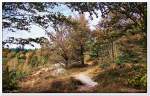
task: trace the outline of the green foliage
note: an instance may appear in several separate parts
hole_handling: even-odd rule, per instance
[[[15,78],[18,80],[22,78],[23,77],[27,76],[27,73],[22,71],[16,71],[15,74]]]
[[[21,54],[19,53],[16,55],[17,59],[26,59],[25,54]]]
[[[2,89],[3,87],[3,92],[7,92],[18,89],[18,87],[16,75],[16,71],[15,70],[9,71],[8,67],[5,68],[7,69],[3,69],[3,76],[2,80],[3,84]]]
[[[48,56],[40,56],[38,59],[40,63],[44,65],[45,64],[48,62]]]
[[[136,73],[134,76],[129,78],[128,81],[128,85],[136,88],[143,89],[143,88],[146,89],[147,87],[147,76],[146,71],[147,73],[147,67],[144,65],[145,66],[141,65],[143,66],[135,65],[134,65],[132,69],[132,71]]]
[[[38,63],[38,57],[37,56],[33,56],[30,61],[31,66],[33,67],[38,66],[39,61]]]
[[[18,59],[18,63],[21,64],[22,64],[26,61],[23,59]]]
[[[4,64],[2,65],[7,64],[8,60],[8,58],[3,57],[2,60],[2,64]]]
[[[117,66],[114,68],[109,67],[102,72],[96,74],[98,75],[94,77],[94,80],[98,82],[99,83],[99,87],[100,89],[97,89],[98,93],[101,90],[102,90],[101,93],[102,92],[107,92],[105,91],[110,92],[115,88],[111,87],[112,85],[113,84],[119,87],[119,90],[124,88],[123,87],[123,86],[127,86],[131,88],[142,90],[146,90],[147,83],[146,66],[140,65],[142,64],[135,65],[135,64],[129,67],[128,65],[124,64],[120,66]],[[103,90],[103,87],[102,89],[100,88],[103,86],[104,88],[106,87],[107,89],[105,89]],[[120,91],[114,90],[114,92],[122,92]],[[110,90],[108,91],[107,86],[109,86]],[[127,90],[126,92],[128,92]]]
[[[19,19],[14,15],[21,14],[15,10],[20,9],[33,13],[37,13],[31,9],[35,9],[41,12],[45,11],[47,8],[54,9],[52,8],[59,4],[55,3],[3,3],[3,12],[4,12],[3,21],[3,28],[10,28],[11,31],[15,28],[22,30],[29,30],[29,25],[33,22],[37,24],[46,31],[47,35],[51,38],[52,43],[48,42],[44,37],[40,38],[33,39],[31,38],[27,39],[17,38],[12,37],[8,40],[3,40],[3,45],[10,43],[22,45],[22,50],[18,49],[6,50],[7,52],[3,53],[3,63],[6,64],[9,59],[17,56],[18,62],[11,62],[17,67],[22,64],[23,65],[26,59],[26,63],[30,63],[24,66],[20,66],[17,70],[8,70],[8,68],[3,70],[3,90],[12,90],[18,88],[17,81],[28,74],[25,71],[41,66],[50,62],[47,61],[65,61],[66,66],[67,65],[74,60],[76,62],[74,67],[83,67],[85,58],[84,57],[86,52],[89,53],[92,58],[97,61],[101,59],[102,62],[99,66],[103,69],[109,69],[110,64],[104,61],[112,62],[120,65],[116,71],[113,66],[112,70],[108,70],[104,73],[96,77],[100,80],[100,83],[104,77],[103,83],[107,84],[110,80],[118,82],[121,75],[125,81],[129,77],[127,73],[130,69],[132,75],[128,80],[129,85],[133,87],[142,88],[146,88],[146,74],[145,69],[135,66],[131,68],[134,65],[138,63],[146,63],[141,61],[147,56],[143,57],[146,53],[146,46],[147,42],[146,39],[147,19],[146,21],[147,14],[146,3],[100,3],[84,3],[78,2],[78,3],[60,3],[62,4],[66,5],[71,9],[79,12],[80,13],[89,12],[91,17],[94,13],[98,17],[96,10],[100,10],[103,18],[97,26],[96,24],[96,30],[91,31],[88,23],[83,14],[78,18],[74,19],[70,17],[68,18],[59,12],[58,13],[52,12],[52,14],[40,16],[36,16],[32,15],[30,19],[20,17]],[[31,42],[35,42],[47,47],[52,47],[51,50],[52,56],[41,56],[41,53],[39,52],[35,55],[31,54],[25,54],[29,51],[24,49],[24,45],[28,44],[32,46]],[[54,90],[59,91],[66,89],[66,90],[72,90],[76,89],[80,82],[76,81],[68,81],[66,85],[61,80],[53,82],[52,87]],[[113,46],[115,42],[119,42],[121,46],[121,50],[122,54],[115,60],[115,56],[118,55],[115,48]],[[51,34],[51,30],[47,30],[50,21],[56,34]],[[131,63],[126,69],[120,67],[126,67],[125,63]],[[12,23],[17,25],[12,29]],[[28,5],[28,10],[23,6]],[[8,18],[10,22],[6,22]],[[26,55],[28,55],[29,58],[26,58]],[[49,57],[53,59],[49,60]],[[12,65],[10,61],[9,68],[11,64]],[[68,89],[66,87],[72,88]],[[11,52],[12,54],[8,53]]]
[[[124,63],[124,58],[121,54],[116,60],[115,63],[119,65],[120,65]]]
[[[104,69],[110,66],[110,64],[106,63],[102,64],[99,64],[99,68],[100,67]]]
[[[142,76],[141,81],[140,79],[142,86],[142,87],[146,88],[147,86],[147,75],[145,74],[146,75]]]
[[[146,90],[147,86],[147,75],[146,74],[144,75],[138,75],[131,79],[128,79],[128,84],[133,87],[138,88],[145,88]]]
[[[136,63],[139,61],[137,54],[134,52],[129,52],[131,53],[126,53],[124,56],[125,60],[126,58],[125,62],[129,62]]]
[[[98,48],[94,47],[96,48],[93,48],[92,53],[89,55],[94,58],[98,57],[98,52],[99,52]]]
[[[2,81],[3,87],[2,85],[3,89],[3,92],[9,92],[14,90],[18,90],[19,89],[18,80],[19,80],[28,75],[25,71],[15,69],[11,70],[10,71],[8,67],[4,67],[3,65],[3,76]]]
[[[93,58],[99,57],[98,56],[99,47],[98,44],[95,43],[94,40],[88,40],[86,43],[86,50],[87,48],[90,53],[90,56]]]
[[[48,56],[33,56],[31,59],[29,64],[33,67],[36,67],[42,65],[47,64],[48,60]]]
[[[109,54],[108,51],[109,49],[110,51],[109,47],[112,46],[108,43],[110,42],[103,43],[105,42],[102,43],[99,43],[99,41],[95,42],[97,43],[94,43],[91,49],[91,57],[93,57],[93,58],[105,56]]]
[[[137,63],[139,60],[137,54],[134,52],[125,52],[123,53],[119,56],[117,58],[115,62],[115,63],[119,65],[125,63]]]

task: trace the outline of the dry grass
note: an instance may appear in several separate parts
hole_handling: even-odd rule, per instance
[[[112,67],[114,66],[111,66],[107,68],[103,72],[99,73],[97,73],[98,75],[94,77],[94,81],[95,80],[100,84],[92,91],[95,92],[116,92],[114,93],[119,92],[134,92],[132,93],[137,92],[146,92],[146,90],[144,89],[140,89],[134,88],[128,85],[128,79],[131,78],[132,78],[137,75],[137,71],[136,73],[133,69],[134,68],[137,66],[141,66],[142,69],[142,65],[141,64],[139,65],[134,66],[131,64],[126,64],[124,65],[118,66]]]
[[[39,74],[35,76],[32,75],[33,74],[40,70],[42,69],[40,68],[46,67],[46,68],[51,66],[51,62],[48,62],[47,65],[42,65],[35,68],[33,68],[27,63],[31,60],[28,60],[34,55],[38,56],[41,53],[38,53],[38,51],[33,54],[33,52],[25,53],[27,54],[21,53],[19,54],[23,56],[23,55],[26,56],[26,60],[23,60],[26,62],[20,63],[19,63],[17,58],[12,56],[15,54],[13,53],[8,55],[7,53],[3,54],[8,58],[8,57],[12,59],[9,59],[6,65],[10,67],[8,68],[11,70],[14,68],[18,70],[19,71],[27,73],[31,73],[31,75],[29,75],[28,76],[21,79],[19,83],[19,84],[21,88],[19,91],[20,92],[146,92],[146,90],[138,89],[130,87],[128,85],[127,79],[131,77],[133,77],[137,74],[136,70],[134,73],[133,71],[133,67],[130,63],[119,66],[118,66],[115,64],[111,64],[109,67],[105,68],[101,68],[97,65],[95,65],[93,64],[97,63],[88,56],[85,59],[85,63],[90,65],[83,67],[79,67],[67,69],[66,73],[58,77],[52,76],[51,77],[50,71],[42,72]],[[94,81],[98,82],[98,85],[94,88],[89,90],[79,91],[78,88],[82,83],[72,78],[72,75],[78,74],[80,73],[85,73],[94,79]],[[51,59],[55,58],[57,56],[52,56]],[[144,65],[140,65],[141,67]],[[47,53],[42,53],[45,54]]]
[[[127,78],[132,77],[137,73],[132,72],[133,65],[132,67],[131,64],[127,64],[124,66],[113,66],[115,65],[105,68],[107,69],[102,70],[100,67],[96,66],[91,66],[80,68],[76,68],[68,69],[67,73],[66,73],[63,75],[58,77],[54,77],[49,74],[49,72],[42,73],[36,76],[29,76],[26,78],[22,79],[19,84],[20,84],[21,90],[20,88],[19,92],[31,92],[31,93],[35,92],[54,93],[61,93],[59,92],[65,93],[74,92],[72,93],[81,92],[89,92],[93,93],[98,92],[105,92],[103,93],[112,92],[146,92],[146,90],[133,88],[128,86]],[[73,75],[80,73],[82,73],[80,72],[88,74],[91,77],[93,77],[93,80],[99,83],[98,84],[96,87],[95,87],[91,89],[83,90],[82,91],[78,90],[79,88],[82,84],[81,82],[72,78],[72,74]]]

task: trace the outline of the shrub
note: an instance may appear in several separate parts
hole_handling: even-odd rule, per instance
[[[128,79],[128,84],[133,87],[141,89],[146,88],[148,87],[146,87],[147,85],[147,76],[146,71],[147,67],[145,66],[134,65],[133,69],[132,67],[133,72],[136,72],[136,75],[135,75],[131,78]]]
[[[100,64],[99,67],[104,68],[104,69],[110,66],[110,64],[106,63],[102,64]]]
[[[28,74],[26,72],[18,71],[16,71],[15,74],[15,76],[17,80],[21,79],[21,78],[26,76]]]
[[[23,71],[23,68],[22,70],[14,69],[11,70],[7,67],[9,66],[5,67],[3,65],[3,80],[2,78],[3,84],[3,91],[5,92],[9,92],[15,90],[17,90],[19,88],[18,83],[17,81],[22,78],[26,76],[27,74],[28,76],[27,72]]]
[[[128,80],[128,84],[133,87],[141,89],[142,88],[147,88],[147,78],[146,74],[144,75],[138,75],[133,78],[129,79]]]
[[[141,83],[144,88],[147,88],[147,75],[146,74],[143,76],[142,77],[140,80]]]
[[[17,79],[16,76],[16,71],[15,70],[9,71],[8,67],[4,68],[3,69],[3,76],[2,81],[3,87],[2,85],[3,91],[3,92],[7,92],[18,89]]]
[[[124,62],[123,56],[119,56],[116,60],[115,63],[119,65],[123,64]]]
[[[37,56],[33,56],[30,61],[30,63],[32,67],[37,66],[38,66],[38,57]]]
[[[4,64],[2,65],[7,64],[8,60],[8,58],[4,58],[3,56],[2,60],[2,64]]]
[[[115,63],[119,65],[125,63],[135,63],[139,62],[140,59],[139,59],[137,54],[133,52],[127,52],[123,53],[119,56],[118,57],[115,62]]]
[[[25,54],[24,54],[20,52],[21,53],[17,53],[16,55],[17,59],[26,59],[26,58]]]
[[[47,63],[48,61],[48,56],[39,56],[38,59],[41,65],[42,63],[43,65]]]
[[[26,61],[24,59],[18,59],[18,63],[22,64]]]

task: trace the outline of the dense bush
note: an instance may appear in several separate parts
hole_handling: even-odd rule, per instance
[[[3,56],[2,60],[2,64],[4,64],[2,65],[7,64],[8,60],[8,58],[4,58]]]
[[[26,58],[24,54],[20,54],[16,56],[18,57],[16,58],[21,59],[26,59]]]
[[[39,62],[43,65],[47,63],[48,61],[48,56],[39,56],[38,59]]]
[[[104,64],[100,64],[99,67],[104,68],[106,68],[110,66],[110,64],[106,63],[102,63]]]
[[[18,89],[18,87],[16,75],[16,71],[15,70],[9,71],[8,67],[4,68],[3,69],[3,76],[2,80],[3,84],[2,89],[3,87],[3,92],[7,92]]]
[[[3,80],[2,78],[3,84],[3,92],[7,92],[11,91],[16,90],[19,88],[18,84],[18,80],[22,79],[23,77],[27,75],[27,73],[23,71],[15,69],[11,70],[10,71],[8,67],[6,67],[4,68],[3,66]]]
[[[25,60],[26,59],[18,59],[18,63],[20,64],[24,64]]]
[[[115,63],[119,65],[123,64],[124,62],[124,57],[123,56],[119,56],[116,60]]]
[[[139,66],[137,65],[133,65],[135,66],[131,69],[135,72],[137,72],[135,73],[137,74],[128,80],[129,86],[130,84],[133,88],[134,87],[141,89],[144,89],[142,88],[146,89],[147,87],[147,66],[145,65]]]
[[[137,73],[132,77],[128,79],[128,84],[133,87],[141,89],[146,88],[147,88],[147,73],[146,75],[147,69],[146,71],[147,67],[145,66],[134,65],[133,69],[132,67],[133,72]]]
[[[143,88],[147,88],[147,75],[146,74],[144,75],[138,75],[131,79],[128,79],[128,84],[133,87],[137,88],[141,88],[139,89]]]
[[[33,56],[30,61],[30,63],[32,67],[37,66],[38,66],[38,57],[37,56]]]
[[[21,78],[26,76],[28,74],[26,72],[18,71],[16,71],[15,74],[15,76],[17,80],[21,79]]]
[[[115,63],[119,65],[125,63],[138,63],[139,62],[138,55],[136,53],[132,52],[126,52],[124,53],[123,53],[119,56],[118,57],[115,61]]]

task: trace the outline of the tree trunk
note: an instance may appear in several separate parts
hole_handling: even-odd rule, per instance
[[[65,60],[66,68],[70,67],[69,66],[69,62],[67,61],[70,59],[66,58]]]
[[[112,46],[111,50],[112,48],[112,62],[114,63],[115,56],[114,55],[114,45],[112,40],[111,44],[112,42],[111,48]]]
[[[81,60],[81,64],[84,65],[84,48],[82,44],[80,47],[81,52],[80,50],[81,59],[79,60]]]
[[[69,63],[69,59],[67,55],[68,54],[63,53],[65,54],[62,54],[63,59],[64,57],[65,63],[65,67],[68,68]]]

